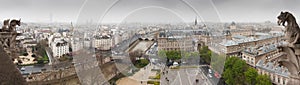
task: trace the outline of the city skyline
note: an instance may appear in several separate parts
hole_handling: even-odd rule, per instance
[[[5,20],[3,19],[15,18],[17,19],[22,18],[22,22],[47,22],[45,23],[54,22],[74,22],[78,21],[87,22],[98,22],[109,23],[132,22],[163,22],[168,23],[193,22],[196,16],[199,20],[199,22],[233,22],[231,21],[240,22],[262,22],[267,21],[276,22],[276,16],[279,15],[280,11],[289,11],[294,14],[297,19],[300,12],[296,6],[300,1],[294,0],[289,0],[285,1],[279,0],[270,0],[260,1],[256,0],[252,1],[240,0],[185,0],[168,0],[162,1],[150,0],[143,0],[139,1],[131,0],[122,1],[114,0],[109,1],[89,0],[58,0],[60,1],[52,0],[41,0],[37,1],[33,0],[28,0],[24,1],[20,0],[3,0],[4,4],[0,6],[0,15],[1,13],[0,19]],[[185,8],[183,3],[188,4]],[[198,15],[192,10],[195,9]],[[106,13],[103,12],[102,10],[106,10]],[[191,8],[187,7],[190,6]]]

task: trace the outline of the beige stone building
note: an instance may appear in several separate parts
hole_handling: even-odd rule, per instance
[[[219,49],[221,49],[221,51],[227,55],[232,55],[239,56],[241,55],[241,51],[248,47],[262,46],[268,44],[272,43],[276,43],[282,41],[284,37],[282,36],[284,35],[278,35],[274,36],[268,36],[252,37],[248,37],[241,39],[234,39],[234,36],[232,40],[225,40],[218,45]]]
[[[269,76],[272,82],[273,83],[277,85],[286,85],[288,81],[290,73],[288,72],[287,68],[284,67],[279,65],[279,64],[273,62],[261,60],[257,63],[256,68],[259,74],[265,74]]]
[[[253,67],[255,67],[258,61],[262,59],[266,60],[267,59],[271,59],[279,56],[283,56],[280,54],[279,53],[279,52],[277,48],[278,45],[282,43],[275,43],[277,44],[272,43],[270,44],[262,46],[250,47],[249,47],[242,51],[242,56],[241,58],[246,61],[247,64]]]
[[[211,41],[211,39],[210,35],[211,35],[208,31],[200,29],[198,30],[194,30],[192,31],[193,33],[192,37],[198,40],[198,44],[208,45]]]
[[[93,42],[93,48],[95,48],[99,50],[110,50],[112,46],[112,38],[108,35],[105,35],[101,36],[95,36]]]
[[[158,35],[157,41],[158,45],[158,50],[169,50],[186,51],[196,51],[195,45],[196,45],[194,41],[193,43],[193,39],[192,36],[189,35],[184,32],[177,30],[173,30],[169,31],[161,31]]]
[[[256,68],[259,74],[265,74],[269,76],[272,82],[273,83],[277,85],[286,85],[287,82],[289,78],[289,73],[286,67],[280,66],[280,64],[275,61],[280,57],[284,56],[285,55],[280,52],[280,49],[277,49],[277,47],[285,43],[281,42],[280,43],[276,43],[268,44],[263,46],[257,47],[249,47],[242,51],[242,60],[245,60],[247,64],[253,67],[254,68]]]
[[[63,56],[64,55],[69,53],[69,43],[62,39],[56,39],[55,41],[51,43],[51,47],[53,54],[54,57],[59,57],[59,58]]]
[[[255,31],[252,29],[233,29],[232,31],[231,29],[231,34],[234,35],[240,35],[247,36],[254,35]]]

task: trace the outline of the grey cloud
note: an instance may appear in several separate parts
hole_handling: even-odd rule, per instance
[[[204,20],[202,21],[220,21],[229,22],[233,21],[242,22],[262,22],[267,20],[274,21],[279,12],[284,10],[291,11],[298,18],[300,18],[300,6],[299,8],[300,0],[212,0],[217,10],[215,10],[210,0],[120,0],[118,6],[112,7],[111,11],[107,13],[106,17],[103,18],[103,21],[112,22],[119,22],[123,15],[124,15],[130,11],[134,10],[135,7],[142,7],[142,5],[156,3],[153,5],[161,6],[173,9],[180,14],[183,14],[184,21],[192,21],[197,15],[193,12],[187,7],[182,6],[176,1],[186,1],[190,5],[196,9],[196,10]],[[7,18],[25,18],[24,21],[33,22],[49,22],[49,16],[52,12],[54,21],[59,22],[81,21],[85,21],[93,19],[93,21],[97,22],[108,8],[117,0],[87,0],[86,6],[79,12],[81,7],[85,0],[0,0],[1,3],[0,8],[0,20]],[[164,10],[149,10],[145,16],[157,16],[164,17],[175,16],[167,12],[161,12]],[[133,15],[141,15],[136,17],[130,15],[129,21],[136,21],[136,19],[142,17],[141,12]],[[145,21],[148,18],[144,18],[145,22],[146,21],[156,21],[151,19]],[[157,14],[151,14],[151,13],[160,12]],[[158,14],[160,13],[165,13],[163,14]]]

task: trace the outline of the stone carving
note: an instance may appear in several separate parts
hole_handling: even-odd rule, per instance
[[[16,32],[16,26],[20,26],[21,20],[21,19],[17,20],[11,20],[9,26],[9,32]]]
[[[4,20],[3,24],[2,29],[0,29],[0,67],[0,85],[27,85],[26,81],[25,80],[22,76],[20,72],[17,68],[16,65],[13,64],[12,59],[12,58],[17,56],[18,55],[17,50],[14,46],[15,46],[16,38],[20,33],[17,33],[16,30],[15,31],[17,25],[20,26],[20,20],[14,20],[6,19],[8,20]]]
[[[20,26],[21,20],[22,19],[17,20],[13,19],[14,20],[6,19],[8,20],[4,20],[2,28],[0,31],[1,32],[5,34],[6,35],[0,34],[3,36],[11,36],[10,38],[6,37],[7,38],[1,38],[0,40],[3,45],[4,48],[15,48],[15,40],[17,36],[18,33],[16,31],[16,26]]]
[[[9,27],[9,23],[10,19],[6,19],[8,20],[4,20],[3,25],[1,31],[1,32],[4,31],[8,31]]]
[[[281,53],[285,54],[285,56],[280,58],[278,61],[280,64],[288,69],[290,73],[290,78],[287,84],[290,85],[296,85],[300,84],[300,42],[299,38],[300,34],[300,29],[297,23],[295,18],[291,13],[287,12],[281,12],[279,16],[277,17],[278,19],[278,25],[282,25],[285,26],[286,31],[285,32],[285,37],[288,44],[277,47],[280,49]],[[286,27],[285,24],[285,23],[287,23]]]

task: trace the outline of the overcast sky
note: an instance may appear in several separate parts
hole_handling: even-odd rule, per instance
[[[268,20],[274,22],[276,21],[276,16],[282,11],[289,11],[293,13],[297,18],[300,18],[300,0],[119,0],[121,1],[115,0],[1,0],[0,11],[0,20],[11,18],[22,18],[23,23],[24,22],[86,22],[84,23],[93,22],[111,23],[132,22],[158,22],[156,23],[165,22],[169,23],[176,22],[192,22],[197,16],[198,21],[215,22],[229,22],[233,21],[240,22],[263,22]]]

